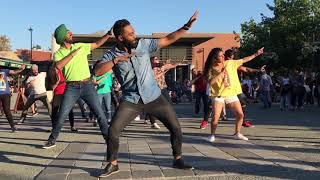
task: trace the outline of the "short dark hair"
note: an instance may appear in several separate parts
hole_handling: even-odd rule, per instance
[[[122,34],[123,32],[124,27],[131,24],[130,23],[129,21],[125,19],[121,19],[121,20],[116,21],[114,25],[113,26],[113,32],[116,37]]]
[[[230,49],[229,49],[225,51],[225,57],[231,58],[232,55],[234,55],[234,50]]]

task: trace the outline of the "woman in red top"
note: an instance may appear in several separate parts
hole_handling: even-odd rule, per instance
[[[64,77],[62,71],[57,68],[56,67],[55,63],[53,61],[53,63],[49,69],[48,71],[48,75],[49,81],[53,86],[54,96],[53,95],[52,106],[52,128],[54,128],[56,124],[55,125],[58,113],[66,86],[65,78]],[[78,131],[74,126],[74,116],[72,108],[69,114],[69,120],[72,132],[76,132]]]

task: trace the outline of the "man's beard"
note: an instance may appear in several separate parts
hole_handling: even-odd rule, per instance
[[[130,42],[126,40],[125,41],[124,39],[123,44],[126,48],[132,50],[130,49],[135,49],[138,45],[138,41],[136,40],[132,42]]]
[[[65,41],[68,43],[72,44],[73,42],[73,40],[71,39],[66,39]]]

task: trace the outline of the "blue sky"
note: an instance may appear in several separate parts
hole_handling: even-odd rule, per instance
[[[125,18],[132,22],[137,34],[150,34],[153,32],[171,32],[182,26],[189,18],[195,10],[199,10],[198,19],[194,26],[189,32],[201,32],[226,33],[234,31],[240,32],[240,24],[252,18],[260,21],[260,12],[268,16],[272,16],[271,12],[267,9],[266,4],[273,4],[273,0],[116,0],[92,0],[88,1],[72,0],[65,1],[61,0],[50,1],[46,0],[29,0],[27,1],[17,0],[5,1],[1,2],[1,17],[0,34],[9,36],[13,50],[20,48],[30,48],[30,33],[27,29],[31,26],[34,29],[33,34],[33,44],[38,44],[45,48],[51,47],[51,35],[56,27],[62,23],[66,24],[69,29],[74,33],[92,33],[110,28],[116,20]]]

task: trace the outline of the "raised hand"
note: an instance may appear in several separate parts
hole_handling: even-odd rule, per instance
[[[195,12],[186,24],[187,27],[190,28],[191,28],[193,24],[196,20],[198,15],[198,10],[195,11]]]
[[[264,53],[264,47],[263,47],[256,52],[256,56],[258,56]]]

